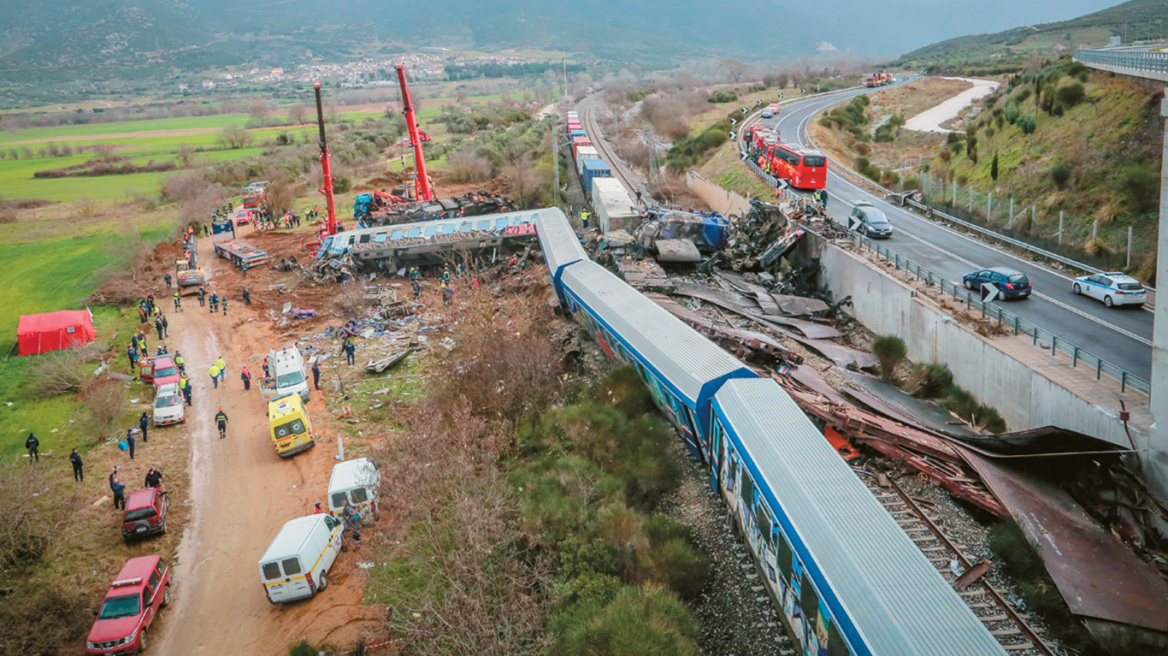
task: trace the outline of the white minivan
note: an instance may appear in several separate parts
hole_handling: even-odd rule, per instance
[[[270,380],[261,381],[261,394],[269,400],[282,397],[292,393],[298,393],[305,404],[310,400],[310,388],[306,374],[306,368],[304,360],[298,349],[294,346],[289,346],[281,349],[269,351],[268,360],[272,376]]]
[[[273,604],[284,603],[309,598],[328,586],[327,574],[341,549],[344,526],[342,521],[328,514],[316,514],[294,519],[286,523],[264,553],[258,564],[267,599]]]
[[[380,475],[374,462],[366,457],[339,463],[333,466],[328,489],[328,502],[329,510],[333,515],[341,516],[346,501],[360,514],[363,520],[371,516],[375,520],[379,519],[379,497]]]

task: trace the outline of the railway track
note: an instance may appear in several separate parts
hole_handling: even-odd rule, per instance
[[[917,501],[891,479],[875,475],[863,470],[857,470],[861,479],[911,539],[955,590],[1009,654],[1019,656],[1056,656],[1056,652],[1041,637],[1042,629],[1031,626],[1027,621],[1028,616],[1019,612],[1004,598],[1003,593],[984,578],[968,581],[974,571],[988,571],[988,564],[972,562],[943,532],[924,506],[932,502]]]
[[[609,165],[613,173],[630,192],[634,192],[642,187],[623,162],[616,154],[612,146],[605,137],[596,118],[595,108],[599,97],[598,93],[581,100],[576,107],[580,114],[581,122],[598,152]]]

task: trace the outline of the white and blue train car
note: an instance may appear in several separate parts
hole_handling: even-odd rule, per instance
[[[978,656],[1005,655],[1003,648],[793,401],[772,379],[730,380],[719,389],[713,402],[711,471],[762,572],[765,583],[807,656]]]
[[[708,465],[712,485],[723,495],[761,570],[765,583],[806,656],[1006,656],[1004,649],[862,483],[790,397],[772,380],[763,378],[608,271],[588,259],[562,213],[541,213],[535,223],[560,302],[593,336],[607,354],[636,368],[661,408],[683,434],[692,454]]]
[[[692,454],[700,459],[709,449],[702,437],[709,434],[710,404],[717,389],[728,379],[757,377],[755,372],[596,263],[586,259],[567,266],[562,270],[560,284],[568,312],[590,331],[605,352],[616,359],[634,366],[647,385],[656,403],[681,432]]]

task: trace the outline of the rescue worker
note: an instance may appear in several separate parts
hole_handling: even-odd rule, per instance
[[[314,361],[311,368],[311,372],[313,377],[313,383],[316,390],[320,390],[319,382],[321,371],[318,363]]]
[[[125,510],[125,494],[124,496],[125,485],[119,482],[114,478],[111,477],[111,482],[110,486],[113,493],[113,498],[115,509]]]
[[[225,383],[226,369],[226,363],[220,355],[215,364],[220,371],[220,380]]]
[[[215,313],[218,308],[218,302],[219,298],[216,293],[212,293],[209,300],[209,313]]]
[[[26,440],[25,446],[28,451],[30,465],[35,461],[39,463],[39,440],[31,431]]]
[[[581,220],[583,228],[588,229],[588,223],[591,213],[586,211],[582,211],[580,215]]]
[[[216,364],[213,363],[209,369],[209,374],[211,377],[215,388],[218,388],[219,380],[220,374],[221,376],[221,371]]]
[[[159,318],[156,318],[154,324],[155,329],[159,340],[163,340],[163,329],[161,321]]]
[[[355,365],[355,346],[353,342],[349,341],[343,346],[346,357],[347,364],[351,365]]]
[[[242,291],[242,296],[245,306],[251,306],[251,302],[250,293],[248,289],[244,288]]]
[[[262,368],[264,372],[264,378],[271,378],[270,367],[269,362],[266,356],[262,364]]]
[[[145,488],[160,488],[162,487],[161,483],[163,475],[157,468],[150,468],[145,477]]]
[[[219,407],[218,412],[215,416],[215,421],[217,425],[221,439],[225,438],[225,434],[228,418],[222,407]]]
[[[200,286],[197,294],[200,306],[205,306],[206,302],[206,291],[204,287]]]
[[[176,312],[181,312],[182,310],[180,294],[176,291],[174,294],[174,307]]]
[[[137,360],[137,353],[134,342],[127,346],[127,353],[132,373],[135,369]]]
[[[226,295],[224,295],[221,299],[222,308],[222,312],[226,317],[227,313],[227,300],[228,300]]]
[[[131,460],[133,460],[135,451],[136,441],[131,428],[127,430],[126,436],[126,440],[128,447],[128,453]]]
[[[246,365],[241,368],[241,372],[240,376],[245,390],[250,390],[250,383],[251,375]]]
[[[169,337],[169,333],[168,331],[169,327],[169,323],[165,316],[160,313],[159,312],[158,319],[161,323],[164,337]]]
[[[248,269],[248,265],[245,261],[241,265],[242,277],[245,278],[247,277]]]
[[[167,288],[170,289],[172,286],[172,278],[170,274],[169,273],[165,273],[163,277]]]
[[[74,478],[75,482],[83,482],[84,477],[83,472],[83,464],[82,459],[76,448],[74,448],[69,456],[69,460],[72,466]]]
[[[147,413],[143,412],[140,417],[139,422],[139,427],[142,433],[144,443],[148,443],[148,429],[150,421]]]
[[[316,502],[314,506],[314,513],[312,514],[326,514],[324,510],[323,510],[320,502]]]
[[[181,374],[185,376],[185,361],[180,352],[176,350],[175,358],[175,362],[176,366]]]
[[[189,378],[184,374],[180,381],[180,388],[183,394],[187,406],[192,406],[192,385]]]
[[[421,286],[418,280],[414,279],[412,282],[413,297],[416,301],[420,299],[421,290]]]

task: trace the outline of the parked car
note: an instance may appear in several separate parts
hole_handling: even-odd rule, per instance
[[[1018,271],[1000,267],[995,267],[972,272],[965,275],[963,281],[964,288],[972,290],[982,289],[984,284],[990,284],[998,289],[1002,298],[1026,298],[1032,293],[1032,286],[1027,276]]]
[[[311,597],[328,586],[327,574],[341,548],[344,528],[343,522],[329,514],[316,514],[294,519],[286,523],[263,554],[258,564],[267,599],[273,604],[290,602]]]
[[[185,419],[185,410],[184,399],[177,383],[168,383],[157,388],[153,411],[153,423],[156,427],[182,423]]]
[[[127,542],[157,534],[164,534],[166,530],[166,517],[169,505],[168,496],[159,488],[147,488],[132,493],[127,497],[122,526],[123,539]]]
[[[95,611],[97,618],[87,638],[86,653],[91,655],[140,653],[147,648],[147,633],[160,608],[169,604],[171,577],[169,567],[163,559],[157,556],[145,556],[128,560],[111,584],[99,611]]]
[[[761,118],[766,119],[774,118],[775,113],[774,107],[768,106],[763,109],[761,114]]]
[[[153,382],[155,389],[170,383],[177,383],[182,379],[172,356],[168,355],[161,355],[146,359],[140,366],[139,377],[146,382]]]
[[[862,201],[855,204],[851,216],[858,220],[857,231],[871,238],[878,239],[890,238],[893,233],[892,227],[886,215],[869,202]]]
[[[1108,308],[1117,305],[1143,305],[1146,301],[1147,293],[1145,288],[1138,280],[1121,272],[1108,272],[1110,273],[1082,276],[1074,279],[1072,290],[1075,295],[1084,295],[1102,301]]]

